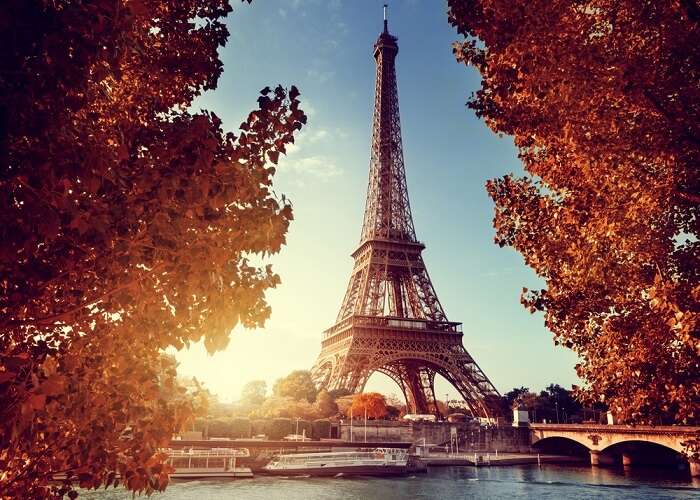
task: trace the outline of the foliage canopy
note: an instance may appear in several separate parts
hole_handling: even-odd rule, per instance
[[[262,404],[265,399],[267,391],[267,383],[263,380],[254,380],[245,384],[241,392],[241,402],[249,406],[256,406]]]
[[[167,484],[167,470],[157,452],[192,414],[192,400],[176,382],[174,364],[160,353],[167,347],[179,348],[202,339],[210,352],[225,347],[233,326],[259,327],[271,313],[263,293],[280,282],[269,266],[251,264],[250,256],[264,257],[281,249],[292,214],[290,203],[272,192],[273,165],[305,121],[296,88],[265,88],[237,135],[223,132],[218,116],[208,112],[190,113],[186,109],[201,91],[215,88],[223,67],[217,52],[229,35],[223,19],[231,10],[228,0],[69,1],[9,0],[0,11],[1,70],[0,77],[0,118],[3,129],[0,176],[0,400],[0,489],[4,495],[37,498],[51,493],[75,495],[74,486],[91,487],[121,483],[133,491],[161,490]],[[49,484],[52,473],[67,473],[64,484]]]
[[[311,377],[310,371],[306,370],[295,370],[285,377],[278,379],[273,386],[273,393],[279,397],[289,397],[296,401],[304,400],[313,403],[316,399],[317,393],[317,389]]]
[[[364,418],[366,412],[367,418],[380,419],[386,416],[388,411],[385,399],[382,394],[374,392],[368,392],[366,393],[360,393],[355,395],[352,400],[352,412],[354,418]]]
[[[556,342],[574,350],[581,357],[576,372],[588,383],[580,395],[589,402],[605,402],[620,420],[632,423],[699,423],[700,413],[700,168],[700,10],[696,2],[685,0],[477,0],[469,1],[449,0],[449,20],[466,39],[453,47],[458,60],[475,66],[482,75],[482,85],[467,104],[495,131],[512,135],[528,176],[520,179],[510,175],[488,182],[487,189],[495,204],[496,243],[515,248],[546,283],[544,290],[523,290],[522,303],[532,311],[544,311],[545,324],[553,333]]]

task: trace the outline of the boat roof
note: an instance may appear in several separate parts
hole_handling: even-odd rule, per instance
[[[211,449],[167,449],[162,451],[168,454],[168,456],[172,458],[181,457],[187,457],[191,458],[200,457],[204,458],[205,457],[209,458],[214,457],[246,457],[250,456],[249,450],[246,448],[215,448]]]
[[[281,448],[290,449],[317,448],[321,447],[326,448],[349,447],[356,448],[360,446],[367,448],[410,448],[413,443],[407,441],[403,442],[399,441],[390,442],[372,441],[363,442],[351,441],[347,441],[336,439],[330,439],[298,441],[247,439],[238,439],[229,441],[185,440],[174,440],[170,442],[170,448],[237,448],[244,447],[250,449],[255,449],[266,448],[270,449]]]
[[[360,449],[352,451],[319,452],[311,453],[299,453],[279,454],[274,456],[280,458],[285,457],[283,458],[293,457],[297,458],[312,457],[331,456],[336,457],[349,456],[367,453],[404,453],[408,450],[400,448],[374,448],[372,449]]]

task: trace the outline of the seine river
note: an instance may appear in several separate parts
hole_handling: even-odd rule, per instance
[[[154,500],[213,500],[224,499],[247,500],[321,500],[330,499],[367,500],[472,498],[543,499],[700,499],[700,482],[691,480],[686,473],[677,474],[669,472],[657,473],[648,469],[622,470],[548,465],[541,468],[534,466],[515,466],[483,468],[463,467],[449,467],[431,468],[428,473],[402,478],[278,478],[259,476],[253,479],[175,482],[170,485],[165,493],[152,496]],[[102,500],[124,500],[132,498],[131,494],[123,490],[111,490],[96,492],[83,492],[79,498]]]

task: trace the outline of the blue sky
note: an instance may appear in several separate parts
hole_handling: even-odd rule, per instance
[[[275,181],[276,191],[292,199],[295,217],[289,232],[287,246],[272,261],[283,285],[267,294],[274,313],[265,328],[255,331],[235,330],[227,350],[208,357],[200,344],[177,354],[181,373],[195,375],[224,400],[236,399],[244,382],[263,378],[269,384],[293,369],[310,369],[320,349],[321,331],[333,325],[353,264],[350,255],[359,241],[367,182],[375,69],[371,48],[382,28],[382,1],[258,0],[251,4],[233,2],[234,10],[227,21],[232,35],[221,54],[225,70],[217,89],[199,98],[194,106],[216,112],[228,130],[235,130],[255,104],[259,90],[268,85],[298,85],[309,122],[289,155],[282,160]],[[477,71],[455,63],[450,44],[459,37],[447,21],[445,2],[439,1],[389,1],[389,29],[399,40],[397,71],[407,181],[417,235],[427,246],[423,256],[449,320],[464,322],[464,345],[501,392],[523,385],[539,390],[552,381],[568,387],[577,381],[573,368],[577,358],[569,351],[555,346],[539,315],[531,315],[518,303],[522,286],[539,287],[540,282],[515,251],[494,245],[492,224],[493,206],[484,189],[486,180],[511,172],[522,173],[511,138],[496,136],[464,105],[470,93],[480,86]],[[378,373],[371,378],[366,389],[398,394],[398,387]],[[437,394],[457,396],[444,380],[437,381]]]

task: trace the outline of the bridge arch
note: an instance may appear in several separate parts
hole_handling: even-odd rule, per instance
[[[687,459],[681,450],[669,443],[662,444],[658,442],[645,440],[631,439],[626,440],[620,440],[602,449],[601,453],[612,457],[615,462],[628,466],[632,465],[679,466],[685,466]]]
[[[531,446],[540,453],[555,455],[572,455],[576,456],[587,457],[591,450],[587,443],[582,439],[580,439],[575,436],[551,436],[540,438],[533,437]]]
[[[590,451],[589,445],[582,440],[574,437],[565,436],[551,436],[533,440],[532,447],[539,452],[549,454],[556,454],[580,456],[588,456]]]
[[[600,451],[607,452],[611,452],[626,446],[628,447],[632,445],[637,446],[644,445],[655,446],[661,449],[668,449],[680,455],[683,455],[684,448],[678,439],[670,439],[664,436],[660,436],[648,435],[650,436],[638,437],[632,437],[622,436],[612,439],[601,448]]]

